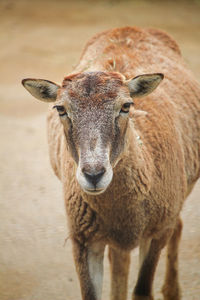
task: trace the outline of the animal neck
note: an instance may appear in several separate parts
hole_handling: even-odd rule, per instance
[[[137,131],[134,127],[133,121],[130,119],[126,134],[125,147],[119,162],[114,169],[114,176],[119,176],[119,174],[124,178],[131,178],[131,184],[133,189],[135,189],[135,193],[141,195],[147,194],[150,189],[151,185],[153,169],[153,165],[151,156],[148,152],[147,148],[140,132]],[[133,182],[135,183],[133,187]],[[129,183],[126,184],[129,185]]]

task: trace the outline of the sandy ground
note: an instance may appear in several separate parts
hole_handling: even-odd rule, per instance
[[[23,0],[13,1],[0,0],[0,7],[0,170],[0,300],[74,300],[80,299],[80,292],[72,257],[70,240],[64,245],[65,239],[68,235],[65,212],[60,183],[54,175],[49,163],[46,135],[46,105],[33,99],[23,88],[20,83],[22,78],[31,77],[45,78],[53,81],[60,82],[64,76],[73,69],[73,65],[77,63],[82,49],[87,39],[97,32],[113,27],[128,25],[146,26],[162,28],[172,34],[180,45],[186,61],[200,81],[200,4],[196,2],[185,3],[181,1],[175,2],[162,1],[158,2],[132,1],[83,2],[75,1],[68,2],[63,0],[51,1],[27,1]],[[180,255],[180,275],[184,300],[200,300],[200,182],[198,182],[182,211],[184,226]],[[162,299],[160,291],[164,274],[164,252],[157,270],[155,284],[155,299]],[[138,252],[136,248],[133,252],[129,288],[129,299],[136,279]],[[107,259],[105,257],[105,274],[103,296],[103,300],[109,299],[109,271]]]

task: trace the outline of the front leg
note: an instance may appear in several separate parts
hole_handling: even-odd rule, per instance
[[[105,245],[99,242],[98,243],[94,243],[86,247],[75,240],[73,240],[73,252],[76,268],[79,278],[82,296],[82,300],[100,300],[101,298],[102,289],[103,271],[103,261]]]
[[[128,277],[130,261],[130,252],[126,251],[122,251],[122,250],[109,247],[109,256],[111,272],[111,292],[110,299],[113,300],[126,300],[127,298],[128,281]]]
[[[156,268],[162,248],[165,246],[171,234],[171,230],[168,230],[162,235],[160,239],[154,239],[150,240],[148,239],[141,242],[140,247],[140,266],[138,278],[134,291],[133,295],[132,300],[153,300],[152,289],[153,281]]]

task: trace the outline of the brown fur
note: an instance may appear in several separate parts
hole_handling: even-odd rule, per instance
[[[82,191],[75,177],[76,167],[74,160],[78,159],[78,143],[75,138],[72,146],[66,144],[64,131],[69,130],[70,125],[65,125],[64,130],[56,111],[50,109],[48,117],[48,131],[51,162],[57,176],[62,180],[71,237],[73,244],[75,261],[81,284],[83,300],[93,300],[97,299],[94,291],[93,282],[89,275],[87,262],[91,247],[97,243],[108,244],[110,248],[110,255],[112,278],[112,286],[111,299],[119,300],[126,299],[126,293],[130,250],[141,244],[141,253],[147,253],[141,256],[141,266],[138,279],[133,297],[134,300],[152,300],[152,285],[154,273],[161,249],[169,242],[168,253],[167,273],[163,290],[165,300],[180,299],[176,261],[179,236],[176,225],[184,201],[200,174],[200,89],[192,74],[185,66],[181,57],[179,48],[176,43],[171,37],[159,30],[127,27],[107,31],[99,34],[92,38],[86,46],[80,61],[73,74],[65,77],[60,93],[67,91],[72,103],[79,105],[77,111],[77,119],[82,120],[82,115],[88,113],[88,107],[92,107],[90,117],[95,120],[95,107],[102,106],[102,113],[97,116],[105,130],[105,143],[109,143],[106,134],[110,122],[103,119],[103,110],[106,105],[111,105],[115,98],[126,96],[128,92],[123,84],[124,78],[129,79],[140,74],[160,72],[164,73],[165,79],[158,89],[148,96],[142,99],[134,99],[135,109],[147,112],[147,114],[133,114],[128,123],[120,121],[121,134],[120,139],[126,132],[124,144],[120,145],[120,159],[115,168],[112,182],[104,193],[97,196],[88,195]],[[88,133],[87,122],[79,124],[76,134],[71,133],[71,139],[84,131],[82,140],[87,139]],[[145,240],[150,240],[149,248],[145,249]],[[93,148],[95,143],[93,138],[90,144]],[[140,135],[141,143],[136,139]],[[127,262],[124,268],[123,259]]]
[[[91,98],[93,105],[96,102],[100,103],[116,97],[119,87],[121,87],[123,82],[119,74],[108,72],[110,73],[98,72],[94,74],[92,73],[84,74],[86,73],[79,73],[75,74],[65,77],[63,83],[63,87],[66,88],[71,99],[72,102],[74,99],[78,99],[82,101],[88,102]],[[106,85],[106,90],[105,88]]]

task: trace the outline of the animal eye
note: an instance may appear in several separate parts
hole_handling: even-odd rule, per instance
[[[125,103],[122,105],[120,113],[128,113],[131,105],[133,105],[133,102],[127,102],[129,103]]]
[[[52,107],[55,108],[56,108],[59,114],[59,116],[63,116],[67,115],[67,113],[64,106],[59,105],[55,105],[55,106]]]

